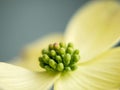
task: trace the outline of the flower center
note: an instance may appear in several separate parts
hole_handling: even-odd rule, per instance
[[[65,71],[72,71],[77,69],[77,63],[79,60],[80,59],[79,50],[75,49],[74,48],[72,43],[68,43],[67,45],[64,43],[56,43],[52,44],[49,44],[48,49],[43,49],[42,51],[42,55],[39,59],[40,63],[40,66],[48,71],[62,72]]]

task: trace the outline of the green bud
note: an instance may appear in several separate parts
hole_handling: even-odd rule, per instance
[[[74,54],[79,54],[79,50],[76,49],[74,52]]]
[[[66,54],[64,57],[63,61],[65,65],[65,66],[70,64],[71,56],[70,54]]]
[[[74,62],[78,62],[80,58],[80,56],[76,54],[72,56],[72,58]]]
[[[71,68],[72,72],[73,71],[77,69],[77,65],[72,65]]]
[[[40,64],[39,64],[43,69],[45,64],[42,57],[39,57],[39,60]]]
[[[59,43],[60,47],[66,48],[64,47],[66,47],[65,43],[61,42]]]
[[[59,50],[60,49],[60,45],[58,43],[54,43],[54,49]]]
[[[52,50],[53,48],[53,44],[49,44],[49,50]]]
[[[73,48],[72,47],[68,47],[66,51],[67,53],[72,54],[73,52]]]
[[[42,62],[40,62],[40,65],[43,69],[45,66],[46,65]]]
[[[39,60],[40,62],[43,61],[42,57],[39,57]]]
[[[59,63],[57,66],[57,70],[59,71],[63,71],[64,70],[64,66],[63,63]]]
[[[55,58],[58,63],[62,62],[62,60],[61,56],[57,55]]]
[[[63,59],[65,55],[63,54],[61,56]]]
[[[73,44],[72,43],[68,43],[68,47],[72,47],[73,49]]]
[[[42,50],[42,54],[48,54],[48,50],[44,49]]]
[[[65,49],[64,48],[60,48],[59,51],[60,55],[65,54]]]
[[[71,71],[71,68],[69,67],[65,67],[65,71]]]
[[[47,71],[55,71],[51,68],[50,67],[50,66],[46,65],[45,68]]]
[[[56,54],[55,50],[51,50],[50,53],[51,56],[56,56]]]
[[[49,65],[54,69],[55,69],[57,64],[54,60],[50,59],[49,61]]]
[[[49,58],[47,54],[43,54],[43,58],[42,56],[43,61],[47,64],[49,60]]]

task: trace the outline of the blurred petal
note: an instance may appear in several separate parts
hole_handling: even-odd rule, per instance
[[[0,63],[0,90],[49,90],[52,86],[54,82],[58,77],[58,75],[57,74],[53,74],[45,72],[38,72],[40,73],[31,72],[23,68],[17,67],[19,66],[15,66],[8,64],[4,63]]]
[[[34,71],[39,71],[43,69],[41,67],[40,69],[38,58],[39,58],[41,54],[41,50],[45,48],[47,48],[50,43],[59,42],[63,41],[63,36],[60,34],[51,34],[51,35],[44,37],[41,39],[36,41],[31,44],[28,45],[24,48],[22,54],[21,52],[22,56],[19,58],[17,58],[13,61],[18,61],[14,63],[18,65]]]
[[[81,10],[78,11],[72,19],[70,23],[68,25],[67,30],[65,35],[66,37],[66,41],[69,42],[71,41],[72,42],[76,45],[76,47],[80,49],[81,53],[81,60],[88,60],[112,47],[114,45],[120,40],[120,24],[119,26],[120,20],[120,5],[117,1],[98,1],[96,0],[96,2],[92,2],[90,3],[85,7]]]
[[[118,90],[116,89],[120,88],[120,46],[119,48],[113,49],[106,52],[99,56],[93,60],[88,62],[88,63],[82,64],[78,67],[80,68],[74,72],[63,75],[61,77],[55,84],[55,90]]]

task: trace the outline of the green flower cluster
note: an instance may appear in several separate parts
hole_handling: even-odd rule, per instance
[[[67,44],[60,42],[62,43],[59,43],[49,44],[48,49],[43,49],[42,52],[42,56],[39,58],[40,64],[41,67],[46,69],[48,71],[53,71],[57,72],[56,71],[60,72],[65,71],[72,71],[77,69],[77,65],[76,65],[80,58],[79,51],[80,50],[74,49],[74,48],[72,43],[68,43],[68,45],[65,45]]]

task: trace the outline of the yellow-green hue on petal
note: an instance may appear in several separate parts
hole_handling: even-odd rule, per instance
[[[8,64],[4,63],[0,63],[0,90],[49,90],[52,86],[54,82],[59,76],[58,74],[45,72],[41,72],[35,73],[36,72],[31,72],[23,68],[17,67],[19,66],[15,66]]]
[[[98,1],[97,0],[93,2],[87,4],[87,6],[80,10],[74,15],[72,19],[68,25],[67,30],[65,35],[67,43],[68,42],[73,42],[80,51],[81,53],[81,60],[86,61],[84,60],[88,60],[101,53],[110,48],[117,43],[120,39],[120,3],[117,2],[117,0],[115,1],[113,0],[112,2],[111,0],[107,1],[102,0]]]
[[[79,69],[78,69],[74,72],[62,75],[61,74],[61,78],[58,80],[57,81],[54,86],[55,90],[116,90],[120,88],[120,47],[118,48],[116,48],[108,51],[100,55],[87,63],[87,61],[85,64],[81,64],[79,65]]]
[[[34,42],[33,43],[26,46],[21,53],[22,55],[19,59],[19,57],[12,61],[14,62],[16,60],[18,61],[14,63],[18,65],[34,71],[39,71],[44,69],[40,68],[38,58],[40,57],[42,49],[46,48],[49,44],[55,42],[59,42],[63,41],[63,36],[60,34],[54,33],[56,34],[52,34],[48,36],[44,37],[41,39]]]

